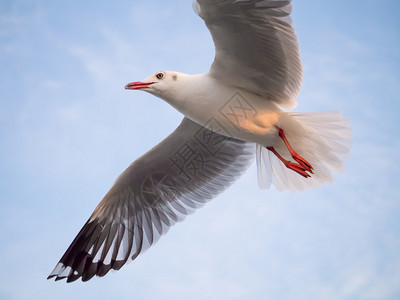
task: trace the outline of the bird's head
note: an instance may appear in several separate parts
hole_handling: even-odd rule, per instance
[[[176,88],[178,84],[178,79],[180,76],[180,74],[176,72],[165,71],[161,71],[154,74],[150,76],[142,81],[129,83],[125,87],[125,89],[136,90],[142,90],[150,93],[154,95],[159,97],[164,98],[166,93],[170,92]]]

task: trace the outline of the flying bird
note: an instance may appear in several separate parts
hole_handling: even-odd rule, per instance
[[[302,68],[297,37],[291,25],[290,15],[292,7],[291,0],[195,0],[193,4],[194,11],[202,18],[211,33],[215,46],[215,59],[208,73],[192,75],[169,71],[158,72],[141,81],[127,84],[125,89],[145,91],[163,99],[185,116],[176,130],[156,146],[135,161],[121,174],[87,221],[48,278],[66,279],[68,283],[81,278],[84,282],[95,276],[105,276],[111,269],[118,270],[128,261],[133,260],[153,244],[175,224],[223,191],[242,175],[256,157],[259,187],[268,189],[272,184],[279,190],[301,191],[333,182],[332,172],[342,172],[350,150],[351,130],[346,119],[337,111],[310,113],[292,113],[284,111],[295,108],[302,80]]]

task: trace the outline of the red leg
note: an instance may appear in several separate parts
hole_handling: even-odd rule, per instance
[[[291,155],[293,159],[299,163],[306,171],[313,173],[313,168],[311,164],[309,162],[299,155],[293,150],[286,137],[283,130],[279,128],[279,135],[285,144]]]
[[[299,163],[300,164],[294,163],[284,159],[273,147],[267,147],[267,149],[276,155],[284,164],[287,168],[292,170],[296,172],[306,178],[311,177],[306,171],[309,171],[304,167]]]

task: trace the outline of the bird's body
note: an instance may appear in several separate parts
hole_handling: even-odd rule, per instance
[[[142,81],[126,84],[126,89],[143,90],[163,99],[185,116],[178,128],[163,141],[131,164],[119,177],[78,234],[49,277],[58,280],[66,278],[68,282],[81,278],[84,282],[96,275],[103,276],[111,269],[118,270],[128,261],[134,259],[153,244],[173,225],[217,195],[234,182],[248,167],[256,156],[259,187],[268,188],[273,185],[279,190],[301,191],[333,182],[332,172],[342,172],[350,149],[351,131],[347,121],[336,111],[317,113],[291,113],[283,110],[295,108],[302,79],[302,71],[297,37],[291,25],[291,0],[194,0],[194,10],[205,22],[212,35],[216,49],[215,59],[209,73],[193,75],[176,72],[158,72]]]
[[[165,91],[161,86],[156,89],[148,89],[149,92],[163,99],[191,120],[207,128],[225,136],[249,142],[256,143],[266,146],[271,146],[276,142],[277,136],[276,124],[280,116],[284,112],[272,101],[268,101],[263,97],[245,90],[241,88],[230,85],[213,77],[208,73],[191,75],[175,72],[163,72],[164,76],[163,80],[168,83],[168,87]],[[151,82],[157,79],[150,77],[144,80],[144,82]]]

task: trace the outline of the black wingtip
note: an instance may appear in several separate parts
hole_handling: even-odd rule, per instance
[[[64,279],[68,277],[65,276],[61,276],[63,277],[58,277],[54,280],[56,281],[59,281]]]

